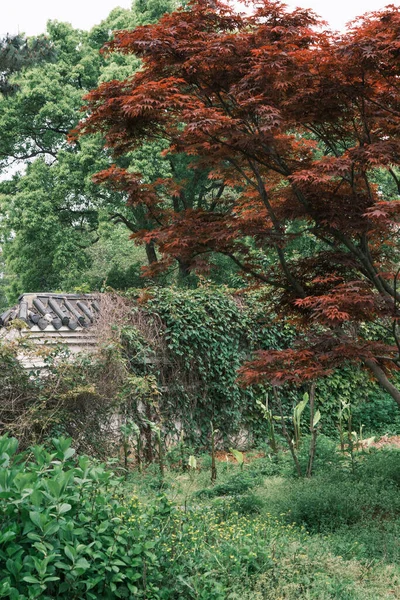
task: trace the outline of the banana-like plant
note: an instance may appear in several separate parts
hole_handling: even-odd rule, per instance
[[[230,452],[234,457],[236,461],[240,466],[241,470],[243,470],[244,464],[244,454],[236,449],[230,448]]]
[[[294,444],[296,449],[298,449],[300,444],[301,434],[301,416],[309,401],[309,395],[307,392],[303,395],[303,399],[294,407],[293,414],[294,436]]]
[[[274,416],[271,409],[269,407],[269,398],[267,393],[266,400],[265,404],[259,400],[256,401],[257,405],[262,413],[263,417],[267,421],[268,429],[268,441],[272,451],[274,454],[278,454],[278,449],[276,441],[275,434],[274,420],[280,419],[278,417]]]

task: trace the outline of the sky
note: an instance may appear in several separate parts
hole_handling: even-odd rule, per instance
[[[107,17],[110,11],[118,5],[128,9],[131,5],[131,0],[0,0],[3,5],[0,9],[0,36],[6,33],[14,34],[20,32],[29,35],[36,35],[44,32],[48,19],[71,22],[74,27],[88,29]],[[333,29],[342,30],[347,22],[366,12],[380,9],[390,3],[400,5],[400,0],[346,0],[286,0],[287,4],[292,8],[299,6],[306,8],[311,8],[329,22]]]

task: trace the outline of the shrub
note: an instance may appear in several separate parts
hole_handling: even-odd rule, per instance
[[[269,477],[273,476],[278,475],[283,467],[282,461],[286,460],[286,456],[283,456],[282,453],[279,457],[275,456],[270,457],[268,456],[262,458],[258,458],[254,460],[246,466],[246,471],[254,477],[256,476],[261,477]]]
[[[316,444],[315,455],[313,465],[313,474],[325,473],[339,467],[342,462],[342,457],[338,451],[337,453],[337,442],[320,433],[317,438]],[[303,437],[300,450],[298,456],[301,467],[303,473],[306,473],[309,456],[310,436],[308,435]],[[293,462],[291,462],[291,471],[294,476],[296,473]]]
[[[400,449],[371,449],[370,452],[363,457],[358,468],[359,477],[368,480],[375,478],[377,478],[386,482],[391,482],[400,487]]]
[[[197,492],[197,497],[205,497],[212,498],[220,496],[233,496],[243,494],[256,485],[259,481],[257,474],[239,472],[232,476],[222,483],[213,486],[213,487],[204,489]]]
[[[253,493],[247,493],[249,494],[235,496],[233,500],[233,507],[235,511],[242,515],[249,514],[257,514],[261,513],[265,503],[260,497]]]
[[[53,452],[38,445],[29,453],[16,454],[18,442],[3,436],[0,441],[1,470],[0,475],[0,517],[1,521],[0,546],[0,596],[14,600],[59,598],[78,599],[108,599],[126,597],[151,598],[159,580],[158,559],[153,550],[155,543],[152,539],[150,523],[166,508],[161,501],[151,513],[143,514],[135,497],[124,503],[120,480],[103,465],[94,463],[84,456],[74,459],[74,452],[68,439],[53,440]]]
[[[121,480],[103,465],[84,456],[76,457],[68,439],[55,439],[51,451],[39,446],[17,455],[17,440],[1,437],[0,444],[0,596],[11,600],[58,599],[81,600],[125,598],[133,600],[232,600],[239,598],[269,600],[308,598],[317,600],[375,600],[387,598],[387,590],[396,589],[398,582],[393,572],[378,565],[365,567],[362,563],[332,555],[326,540],[321,537],[315,540],[303,530],[281,520],[292,520],[291,513],[276,517],[262,510],[262,502],[251,492],[235,494],[229,499],[224,496],[187,511],[175,508],[161,495],[142,505],[122,485]],[[316,477],[316,483],[291,480],[293,491],[290,502],[299,497],[297,513],[309,511],[319,492],[325,495],[323,515],[327,516],[326,500],[334,500],[334,481],[329,488],[326,480]],[[377,506],[378,479],[367,488],[349,478],[341,488],[336,485],[337,500],[355,486],[352,500],[371,498],[368,510]],[[390,501],[395,505],[393,494],[386,494],[380,505],[386,509]],[[257,484],[257,478],[246,473],[240,474],[247,484]],[[230,477],[227,482],[238,490],[239,477]],[[317,508],[311,518],[319,517]]]
[[[358,481],[354,478],[343,476],[329,478],[318,476],[311,480],[300,481],[290,487],[283,496],[275,500],[275,510],[288,514],[288,520],[299,525],[303,525],[310,531],[317,532],[334,531],[344,526],[350,526],[363,521],[367,521],[373,518],[381,518],[386,519],[400,514],[400,499],[398,491],[394,486],[387,485],[383,488],[379,481]]]

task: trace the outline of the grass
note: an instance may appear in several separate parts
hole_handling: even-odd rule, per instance
[[[143,475],[131,474],[128,487],[138,495],[143,503],[153,502],[161,490],[176,507],[173,518],[163,528],[166,573],[174,580],[174,593],[167,598],[209,600],[290,600],[294,599],[337,600],[379,600],[400,598],[400,451],[395,449],[359,453],[353,461],[325,448],[316,462],[316,474],[310,481],[293,478],[291,464],[288,455],[281,455],[278,461],[266,457],[256,459],[242,469],[231,463],[218,463],[218,482],[211,486],[207,457],[199,457],[200,470],[192,473],[169,470],[164,481],[160,482],[154,467]]]

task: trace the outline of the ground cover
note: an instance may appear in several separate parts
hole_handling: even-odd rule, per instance
[[[315,476],[310,479],[296,479],[288,453],[281,452],[277,458],[260,449],[247,453],[247,462],[243,466],[227,460],[217,462],[217,482],[210,483],[210,457],[206,455],[191,460],[192,467],[177,463],[174,451],[162,477],[156,463],[139,473],[135,469],[119,478],[106,466],[86,457],[76,457],[69,440],[55,439],[47,449],[38,446],[24,453],[17,453],[17,442],[4,437],[0,439],[1,470],[0,483],[0,597],[21,600],[36,598],[84,599],[139,598],[150,600],[283,600],[305,599],[332,600],[380,600],[400,597],[400,483],[399,476],[400,452],[396,447],[362,450],[354,457],[338,452],[333,442],[322,439],[315,463]]]
[[[145,504],[162,490],[177,509],[180,533],[165,543],[166,560],[172,570],[181,570],[178,578],[181,588],[177,597],[198,598],[295,599],[310,598],[342,600],[400,598],[400,451],[393,445],[386,445],[382,451],[376,448],[362,449],[353,457],[339,452],[331,440],[322,440],[316,459],[316,475],[309,480],[295,478],[291,461],[287,453],[281,453],[278,460],[257,450],[246,454],[244,466],[240,467],[229,452],[218,452],[218,478],[213,486],[210,481],[210,458],[206,455],[197,460],[197,470],[184,473],[169,471],[162,483],[157,478],[157,469],[140,476],[133,474],[127,480]]]

